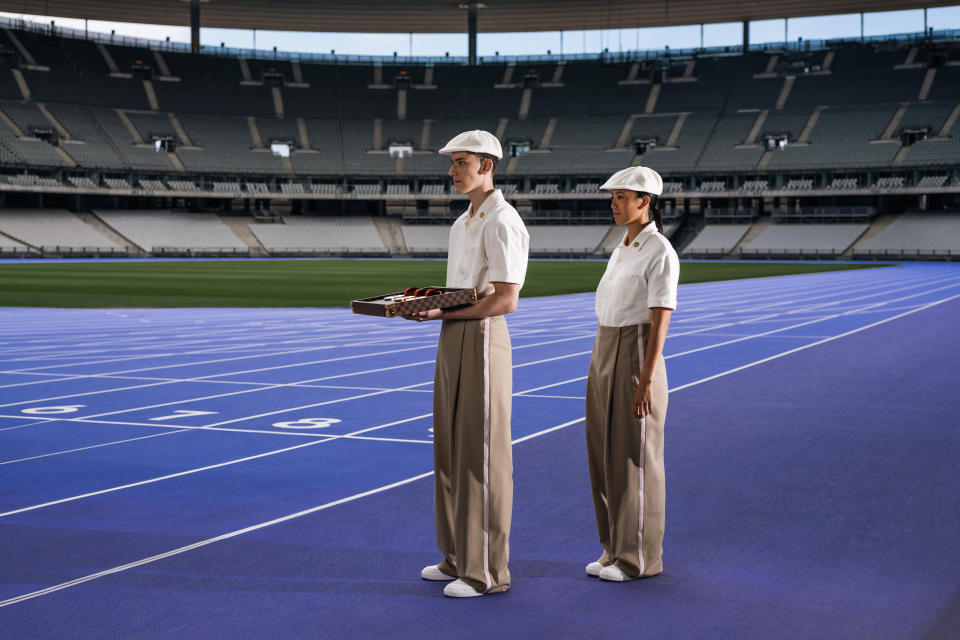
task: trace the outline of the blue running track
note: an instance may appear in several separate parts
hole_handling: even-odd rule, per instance
[[[515,499],[510,592],[464,601],[444,599],[441,585],[420,580],[419,568],[439,560],[433,541],[431,419],[433,361],[439,325],[354,316],[344,309],[61,310],[0,308],[0,638],[426,638],[462,635],[497,638],[587,638],[591,637],[917,639],[960,638],[960,365],[960,265],[912,264],[897,267],[682,286],[666,349],[671,394],[666,433],[668,515],[663,576],[616,585],[585,576],[583,566],[598,556],[583,440],[585,377],[595,329],[592,294],[523,300],[509,320],[514,350]]]

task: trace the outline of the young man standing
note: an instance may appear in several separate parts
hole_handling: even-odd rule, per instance
[[[471,206],[454,222],[450,232],[446,287],[476,288],[479,300],[475,305],[449,310],[431,310],[409,317],[416,321],[443,320],[438,347],[434,389],[435,508],[437,543],[444,560],[421,570],[425,580],[448,581],[443,594],[452,597],[471,597],[510,589],[508,561],[513,488],[511,438],[512,361],[510,339],[504,315],[515,311],[527,264],[529,236],[518,213],[493,186],[493,174],[503,153],[498,139],[484,130],[462,132],[439,151],[451,156],[450,174],[456,191],[469,197]]]

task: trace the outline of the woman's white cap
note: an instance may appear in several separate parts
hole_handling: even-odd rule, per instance
[[[663,181],[659,173],[647,167],[636,166],[624,169],[615,173],[599,188],[603,190],[626,189],[661,196],[663,189]]]
[[[439,154],[451,154],[455,152],[467,152],[488,154],[494,156],[499,159],[502,159],[502,150],[501,145],[497,138],[489,132],[482,130],[471,130],[459,134],[450,140],[444,147],[439,150]]]

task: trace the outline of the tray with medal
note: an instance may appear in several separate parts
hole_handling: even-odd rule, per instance
[[[374,297],[355,300],[351,301],[351,309],[353,313],[385,317],[392,317],[411,314],[436,308],[443,309],[477,303],[477,296],[476,289],[471,289],[436,287],[410,287],[403,291]]]

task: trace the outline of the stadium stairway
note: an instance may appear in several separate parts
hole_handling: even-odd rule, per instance
[[[598,256],[606,256],[610,254],[603,248],[610,246],[615,246],[624,232],[622,227],[616,225],[612,225],[591,255]]]
[[[847,259],[852,258],[853,254],[862,244],[882,231],[895,221],[899,216],[899,214],[887,214],[878,217],[873,221],[865,232],[849,247],[839,257]]]
[[[249,229],[249,225],[258,224],[262,224],[248,215],[217,215],[221,222],[226,226],[242,241],[248,246],[251,256],[267,256],[269,253]]]
[[[772,224],[772,217],[766,217],[756,220],[740,241],[732,250],[728,256],[738,256],[742,248],[751,242]]]
[[[374,217],[372,219],[383,244],[391,256],[396,256],[398,255],[409,256],[409,251],[403,236],[402,229],[402,224],[400,220],[386,218]]]
[[[79,219],[86,224],[92,227],[103,236],[105,236],[117,244],[125,248],[129,256],[142,256],[147,255],[147,252],[118,232],[101,219],[94,213],[89,213],[79,212],[73,214]]]
[[[698,235],[705,225],[702,217],[696,217],[688,215],[681,219],[678,225],[669,236],[670,241],[677,253],[681,254],[686,248]]]

